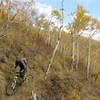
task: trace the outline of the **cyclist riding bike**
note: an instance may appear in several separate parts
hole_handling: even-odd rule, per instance
[[[25,75],[25,74],[27,70],[27,62],[26,58],[18,57],[16,57],[15,66],[15,68],[19,67],[21,69],[19,70],[20,76],[23,80]]]

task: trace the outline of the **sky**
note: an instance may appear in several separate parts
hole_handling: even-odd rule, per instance
[[[100,20],[100,6],[99,8],[100,4],[100,0],[64,0],[64,23],[67,24],[72,21],[72,18],[69,16],[67,16],[71,13],[76,11],[77,5],[77,4],[81,4],[88,12],[90,16],[95,17],[99,20]],[[45,13],[46,15],[50,16],[50,11],[52,11],[52,9],[56,9],[60,10],[61,8],[61,0],[36,0],[37,2],[37,9],[38,7],[37,12],[41,13]],[[98,34],[97,34],[92,38],[100,41],[100,35]],[[86,31],[86,34],[84,33],[85,35],[83,36],[88,36],[86,35],[88,33]]]
[[[100,21],[100,0],[64,0],[64,23],[67,23],[71,21],[72,20],[70,16],[68,16],[71,12],[75,12],[76,10],[77,5],[78,3],[82,5],[89,13],[90,15],[99,19]],[[45,13],[45,10],[47,14],[49,11],[49,10],[54,9],[59,9],[57,10],[61,9],[61,0],[35,0],[38,1],[40,5],[39,4],[40,8],[42,7],[46,8],[44,6],[50,6],[48,7],[47,8],[48,9],[42,9]]]
[[[100,21],[100,6],[99,8],[100,4],[100,0],[64,0],[64,25],[66,25],[72,21],[73,21],[71,16],[67,16],[76,11],[77,5],[77,4],[81,4],[88,12],[90,16],[98,18]],[[61,8],[61,0],[8,0],[12,2],[15,1],[21,2],[21,4],[25,4],[24,3],[25,2],[30,4],[30,1],[35,1],[35,3],[32,3],[31,8],[30,6],[31,10],[34,10],[36,15],[38,16],[42,15],[46,15],[47,19],[49,18],[50,20],[51,16],[51,13],[53,9],[55,9],[60,10]],[[100,35],[98,34],[96,35],[92,38],[99,40],[100,40]],[[55,20],[55,18],[51,19],[55,22],[55,25],[59,26],[62,25],[56,22],[59,22]],[[4,4],[6,1],[7,0],[3,0]],[[88,35],[86,31],[86,36],[89,35],[89,34]],[[88,32],[90,33],[92,32]]]
[[[68,16],[69,14],[76,11],[77,5],[77,4],[81,4],[89,13],[91,17],[92,16],[98,18],[100,21],[100,6],[99,8],[100,4],[100,0],[64,0],[64,23],[66,24],[72,21],[72,20],[71,16]],[[34,0],[36,1],[35,5],[36,4],[34,8],[35,8],[38,15],[44,14],[45,15],[50,16],[51,14],[52,9],[56,9],[60,10],[61,8],[61,0]],[[33,1],[31,0],[9,0],[12,1],[19,1],[23,2],[28,1]],[[2,0],[5,1],[7,0]]]

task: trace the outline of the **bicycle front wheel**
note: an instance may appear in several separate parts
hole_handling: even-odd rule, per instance
[[[16,81],[12,80],[14,81],[11,81],[8,85],[6,89],[6,93],[9,97],[10,96],[14,95],[17,89],[17,86]]]

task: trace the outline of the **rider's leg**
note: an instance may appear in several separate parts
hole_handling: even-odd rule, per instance
[[[23,80],[25,75],[25,70],[21,70],[20,72],[20,76]]]

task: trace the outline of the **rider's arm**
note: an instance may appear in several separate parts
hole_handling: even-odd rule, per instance
[[[22,59],[25,64],[27,65],[27,61],[26,58],[24,58]]]

